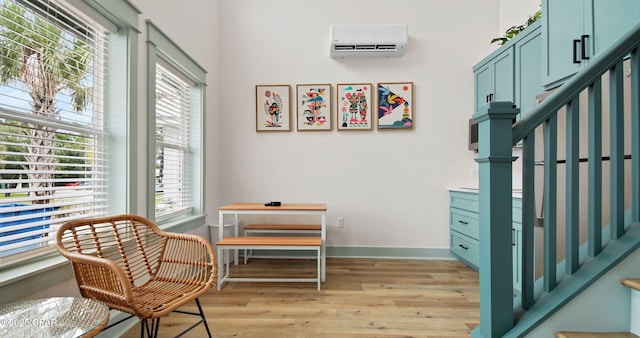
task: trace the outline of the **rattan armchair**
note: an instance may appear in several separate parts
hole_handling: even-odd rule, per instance
[[[144,217],[133,215],[119,215],[111,217],[75,220],[65,224],[57,231],[57,248],[72,264],[78,286],[83,297],[96,299],[105,303],[111,308],[139,317],[141,321],[141,335],[157,336],[160,318],[172,311],[200,316],[201,320],[188,328],[185,332],[203,323],[210,338],[210,331],[198,297],[217,284],[217,268],[214,252],[209,242],[199,236],[166,232],[159,229],[157,225]],[[195,300],[199,313],[178,310],[182,305]]]

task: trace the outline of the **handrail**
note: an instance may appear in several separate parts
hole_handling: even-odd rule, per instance
[[[559,89],[548,97],[539,105],[535,107],[529,112],[525,114],[523,118],[515,123],[513,127],[513,139],[512,144],[515,145],[519,142],[526,136],[533,132],[535,128],[551,117],[568,102],[569,98],[575,97],[589,85],[601,77],[604,69],[608,70],[618,63],[621,57],[628,54],[640,45],[640,23],[635,26],[610,47],[587,64],[587,66],[562,85]]]
[[[513,125],[512,120],[520,111],[510,102],[491,102],[479,109],[473,117],[478,123],[480,144],[477,161],[479,165],[480,291],[480,324],[472,333],[472,337],[521,337],[528,333],[640,246],[640,139],[640,24],[637,24],[604,52],[600,53],[562,86]],[[519,260],[521,283],[521,296],[515,298],[511,289],[513,272],[512,257],[503,253],[510,251],[512,222],[512,162],[514,158],[511,146],[523,141],[522,154],[522,180],[523,184],[522,215],[522,245]],[[535,192],[534,174],[536,141],[535,131],[541,124],[545,167],[543,184],[545,205],[543,237],[542,277],[536,281],[534,260]],[[559,222],[557,208],[562,202],[558,198],[558,115],[561,108],[566,108],[566,182],[564,198],[565,220]],[[631,155],[624,156],[623,124],[623,76],[622,65],[629,54],[631,65],[631,89],[629,93],[631,104]],[[617,135],[610,140],[610,156],[602,156],[602,77],[610,72],[610,135]],[[588,89],[586,113],[582,117],[587,119],[588,160],[580,159],[578,134],[580,107],[576,101],[584,89]],[[603,197],[606,193],[610,207],[609,241],[603,237]],[[587,194],[580,196],[584,189],[580,187],[578,163],[588,161]],[[603,160],[610,160],[609,191],[604,194],[602,166]],[[624,190],[631,186],[631,208],[626,217],[624,207]],[[559,244],[565,247],[565,269],[559,269],[557,251]],[[580,222],[580,197],[587,205],[587,222]],[[631,159],[631,174],[627,180],[624,173],[623,159]],[[564,244],[558,241],[558,223],[565,227]],[[584,228],[588,242],[580,242],[580,232]],[[603,256],[603,242],[607,244]]]

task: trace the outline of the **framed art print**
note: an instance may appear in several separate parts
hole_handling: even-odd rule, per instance
[[[260,132],[265,131],[290,131],[290,85],[256,85],[256,131]]]
[[[297,97],[296,112],[297,118],[297,131],[328,131],[332,130],[331,108],[331,84],[301,84],[296,86]]]
[[[378,105],[377,109],[378,121],[378,129],[412,129],[414,124],[413,103],[413,82],[398,82],[396,83],[380,83],[377,85],[378,89]]]
[[[371,89],[372,85],[369,83],[360,83],[356,84],[337,84],[337,130],[371,130],[372,126],[371,105],[372,101],[371,96]]]

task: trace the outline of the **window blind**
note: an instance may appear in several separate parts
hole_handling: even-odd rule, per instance
[[[47,0],[18,1],[0,0],[0,115],[0,263],[54,244],[55,232],[60,224],[74,219],[101,216],[106,213],[107,199],[107,137],[104,127],[104,87],[109,37],[106,30],[61,1]]]
[[[157,62],[156,67],[156,184],[156,221],[161,221],[168,218],[191,211],[189,196],[190,179],[188,163],[191,123],[190,119],[192,98],[191,93],[195,85],[186,79],[174,68],[163,62]]]

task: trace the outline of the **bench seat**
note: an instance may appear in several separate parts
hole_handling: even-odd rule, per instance
[[[271,234],[278,235],[321,235],[321,224],[249,224],[243,227],[245,237],[246,236],[263,235]],[[245,250],[244,255],[244,260],[245,264],[248,262],[249,258],[253,256],[253,250]],[[272,258],[267,256],[255,256],[259,258]],[[296,257],[288,257],[292,259]]]
[[[253,236],[251,237],[226,237],[216,243],[218,250],[218,258],[224,262],[226,267],[225,271],[218,271],[219,276],[218,281],[218,290],[220,290],[223,283],[227,281],[242,281],[265,282],[317,282],[317,290],[320,290],[321,280],[321,257],[322,239],[319,237],[270,237]],[[235,278],[230,276],[229,262],[223,259],[227,250],[243,250],[248,250],[312,250],[316,251],[317,267],[317,278]]]
[[[319,234],[321,230],[321,224],[315,224],[311,225],[309,224],[249,224],[244,227],[245,234],[254,233],[317,233]]]

